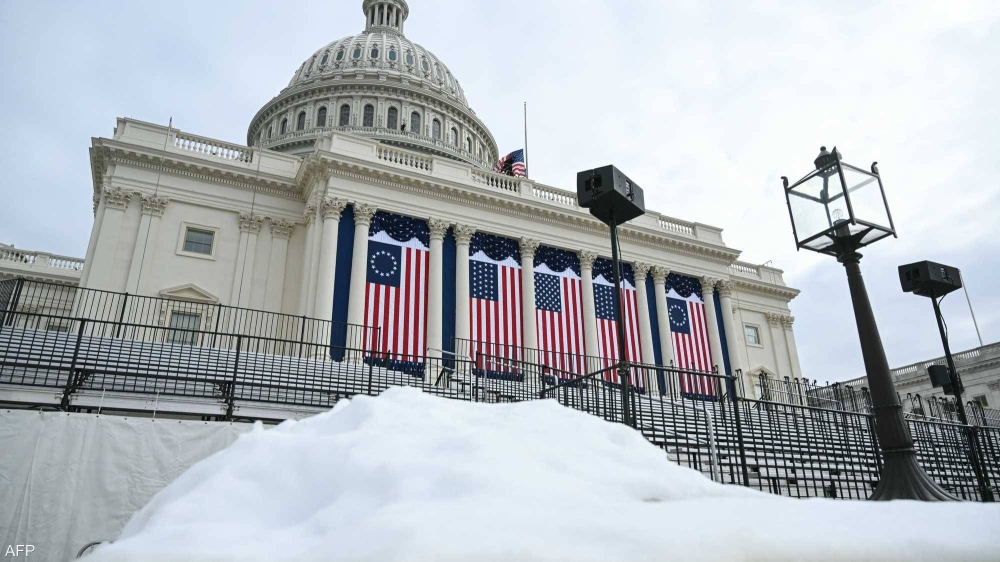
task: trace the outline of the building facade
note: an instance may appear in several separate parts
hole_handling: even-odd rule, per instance
[[[390,350],[400,358],[470,353],[484,345],[533,350],[567,368],[575,355],[615,359],[613,332],[605,327],[610,271],[608,229],[577,204],[574,192],[490,171],[499,153],[491,132],[472,110],[459,83],[439,59],[403,35],[409,8],[403,0],[364,0],[365,32],[323,46],[297,69],[289,85],[252,117],[244,146],[131,119],[119,119],[111,137],[93,138],[91,150],[95,220],[79,282],[80,287],[305,316],[380,329],[377,342],[367,335],[364,344]],[[638,362],[797,378],[802,376],[788,304],[799,292],[786,286],[778,269],[738,261],[740,251],[724,244],[721,228],[685,221],[651,211],[621,228],[629,358]],[[207,319],[166,316],[163,323],[196,329]]]

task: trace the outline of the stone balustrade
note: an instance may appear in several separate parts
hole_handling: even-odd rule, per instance
[[[472,178],[474,182],[489,187],[512,193],[520,193],[519,185],[519,179],[506,175],[489,172],[485,172],[473,169],[472,172]]]
[[[57,282],[71,282],[78,281],[82,273],[84,265],[84,260],[76,258],[37,251],[22,250],[4,246],[0,246],[0,279],[20,276]]]
[[[253,162],[254,149],[222,142],[177,131],[174,136],[174,147],[178,149],[219,158],[225,160],[230,160],[247,163]]]
[[[577,207],[577,199],[575,193],[554,188],[535,183],[532,187],[531,191],[531,195],[537,198],[553,202],[562,205],[570,207]]]
[[[378,158],[385,162],[404,167],[407,167],[429,172],[433,172],[432,159],[417,153],[395,148],[387,145],[378,145],[376,154]]]
[[[760,267],[746,262],[737,261],[730,265],[729,269],[731,273],[744,276],[747,276],[759,279],[761,276]]]
[[[695,224],[660,215],[658,218],[660,228],[678,234],[690,236],[695,236]]]

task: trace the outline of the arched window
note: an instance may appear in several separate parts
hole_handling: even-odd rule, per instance
[[[364,108],[363,119],[363,127],[372,127],[374,124],[374,106],[370,104],[366,104]]]
[[[440,140],[442,134],[440,121],[438,119],[434,119],[432,123],[432,137],[436,140]]]
[[[350,106],[347,104],[343,104],[340,109],[340,113],[339,126],[345,126],[349,125],[350,119]]]
[[[327,64],[327,63],[329,59],[329,53],[327,52],[325,52],[321,60],[321,63],[319,64],[323,65]]]
[[[454,146],[458,146],[458,134],[456,128],[451,128],[449,134],[449,143]]]
[[[389,107],[387,115],[387,127],[390,129],[398,129],[398,110],[394,107]]]
[[[370,58],[375,59],[379,58],[380,52],[378,46],[373,46],[370,52]]]
[[[272,136],[272,126],[269,126],[267,133],[267,137],[269,140]]]
[[[411,52],[407,52],[405,57],[405,61],[408,66],[412,66],[414,63],[414,58]]]
[[[471,140],[468,136],[465,140],[465,151],[471,154],[472,150],[471,149]]]
[[[391,61],[396,61],[397,59],[397,53],[394,49],[390,49],[388,52],[388,59]]]
[[[410,129],[412,133],[418,134],[422,134],[421,127],[421,115],[415,111],[411,113],[410,125]]]
[[[280,129],[280,133],[278,134],[285,134],[287,131],[287,118],[283,118],[281,122]]]
[[[342,47],[337,53],[336,58],[337,61],[342,61],[344,57],[344,51]]]
[[[421,65],[422,69],[426,72],[430,72],[430,67],[428,61],[424,57],[421,61]]]
[[[303,111],[298,114],[296,126],[296,130],[299,131],[303,130],[305,127],[306,117],[306,113]]]
[[[354,59],[360,59],[362,54],[362,49],[360,45],[355,48],[355,49],[352,55]]]
[[[317,113],[316,122],[316,127],[325,127],[327,118],[327,108],[324,106],[319,109]]]

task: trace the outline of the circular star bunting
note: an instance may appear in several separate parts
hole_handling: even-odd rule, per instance
[[[395,274],[398,268],[398,264],[396,258],[387,251],[382,250],[376,252],[371,256],[370,265],[374,273],[382,277],[390,277]]]

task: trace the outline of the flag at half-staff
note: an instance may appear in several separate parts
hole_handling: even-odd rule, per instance
[[[519,149],[499,159],[493,169],[494,172],[516,177],[526,177],[526,168],[523,149]]]

